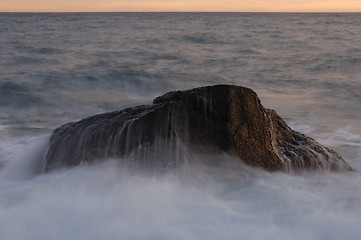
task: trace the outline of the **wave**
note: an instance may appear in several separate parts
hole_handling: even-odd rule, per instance
[[[183,37],[183,39],[187,42],[198,44],[227,44],[227,42],[222,38],[218,36],[214,35],[210,33],[193,33],[195,34],[190,34]]]
[[[5,83],[0,83],[0,106],[6,106],[19,108],[24,109],[45,104],[45,102],[42,98],[35,95],[31,92],[30,88],[25,85],[11,82],[3,82]]]

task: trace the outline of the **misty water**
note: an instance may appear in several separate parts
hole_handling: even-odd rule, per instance
[[[26,14],[0,13],[0,239],[186,239],[360,239],[361,203],[361,56],[361,14],[328,14],[176,13],[118,13]],[[168,91],[185,89],[214,84],[233,84],[249,87],[257,92],[264,106],[276,110],[292,128],[314,138],[319,142],[339,152],[357,172],[338,173],[324,172],[304,172],[296,174],[271,173],[247,167],[225,153],[192,155],[200,163],[191,165],[185,164],[178,169],[156,175],[124,169],[116,158],[100,163],[45,173],[37,172],[50,135],[55,128],[63,124],[96,114],[143,104],[150,104],[154,98]],[[220,163],[215,165],[201,164],[210,160]]]

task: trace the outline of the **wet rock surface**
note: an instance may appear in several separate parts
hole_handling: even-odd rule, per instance
[[[226,152],[237,156],[242,161],[248,165],[271,171],[324,170],[331,170],[340,171],[352,169],[339,154],[321,145],[314,140],[302,134],[292,130],[275,111],[264,108],[255,92],[248,88],[230,85],[215,85],[183,91],[170,92],[155,99],[152,105],[146,105],[98,115],[75,122],[66,124],[55,130],[50,139],[45,161],[45,171],[63,167],[67,167],[109,158],[115,158],[136,165],[137,167],[162,168],[176,167],[189,159],[192,152]]]

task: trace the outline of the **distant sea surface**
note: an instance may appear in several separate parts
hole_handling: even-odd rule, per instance
[[[61,239],[292,239],[361,239],[361,177],[359,173],[303,173],[295,175],[268,173],[252,169],[243,169],[238,172],[226,168],[219,172],[212,169],[199,169],[198,173],[187,177],[171,174],[164,176],[152,177],[132,174],[116,167],[112,161],[96,166],[84,166],[47,174],[34,175],[31,170],[53,129],[65,123],[103,112],[144,104],[150,104],[155,97],[172,90],[179,90],[215,84],[232,84],[246,86],[256,91],[265,106],[276,110],[291,127],[314,138],[321,143],[336,150],[360,173],[361,165],[361,14],[223,13],[0,13],[0,239],[12,240]]]

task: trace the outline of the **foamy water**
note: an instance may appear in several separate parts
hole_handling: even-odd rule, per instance
[[[57,239],[361,239],[359,224],[361,220],[361,132],[359,121],[361,117],[361,14],[109,14],[8,14],[0,13],[0,42],[0,239],[12,240]],[[358,172],[352,173],[302,173],[294,175],[279,173],[269,173],[244,166],[225,154],[192,156],[198,160],[215,159],[221,160],[222,166],[192,165],[185,164],[179,169],[156,175],[127,170],[114,159],[95,165],[86,165],[45,174],[40,173],[42,154],[52,130],[62,124],[98,113],[151,102],[154,97],[169,91],[219,83],[235,84],[254,88],[265,106],[274,109],[295,129],[338,151]]]
[[[40,238],[53,239],[170,239],[237,239],[241,238],[262,239],[358,239],[360,235],[359,223],[361,211],[361,193],[360,189],[361,179],[358,173],[333,174],[329,173],[306,173],[294,176],[280,173],[268,173],[251,169],[231,163],[216,167],[198,166],[189,170],[188,168],[158,176],[148,176],[141,173],[127,172],[112,160],[100,165],[78,167],[49,174],[45,174],[28,179],[1,181],[1,202],[0,232],[3,239],[36,239]],[[233,161],[226,156],[211,156],[219,158],[223,161]],[[210,156],[198,156],[205,158]]]

